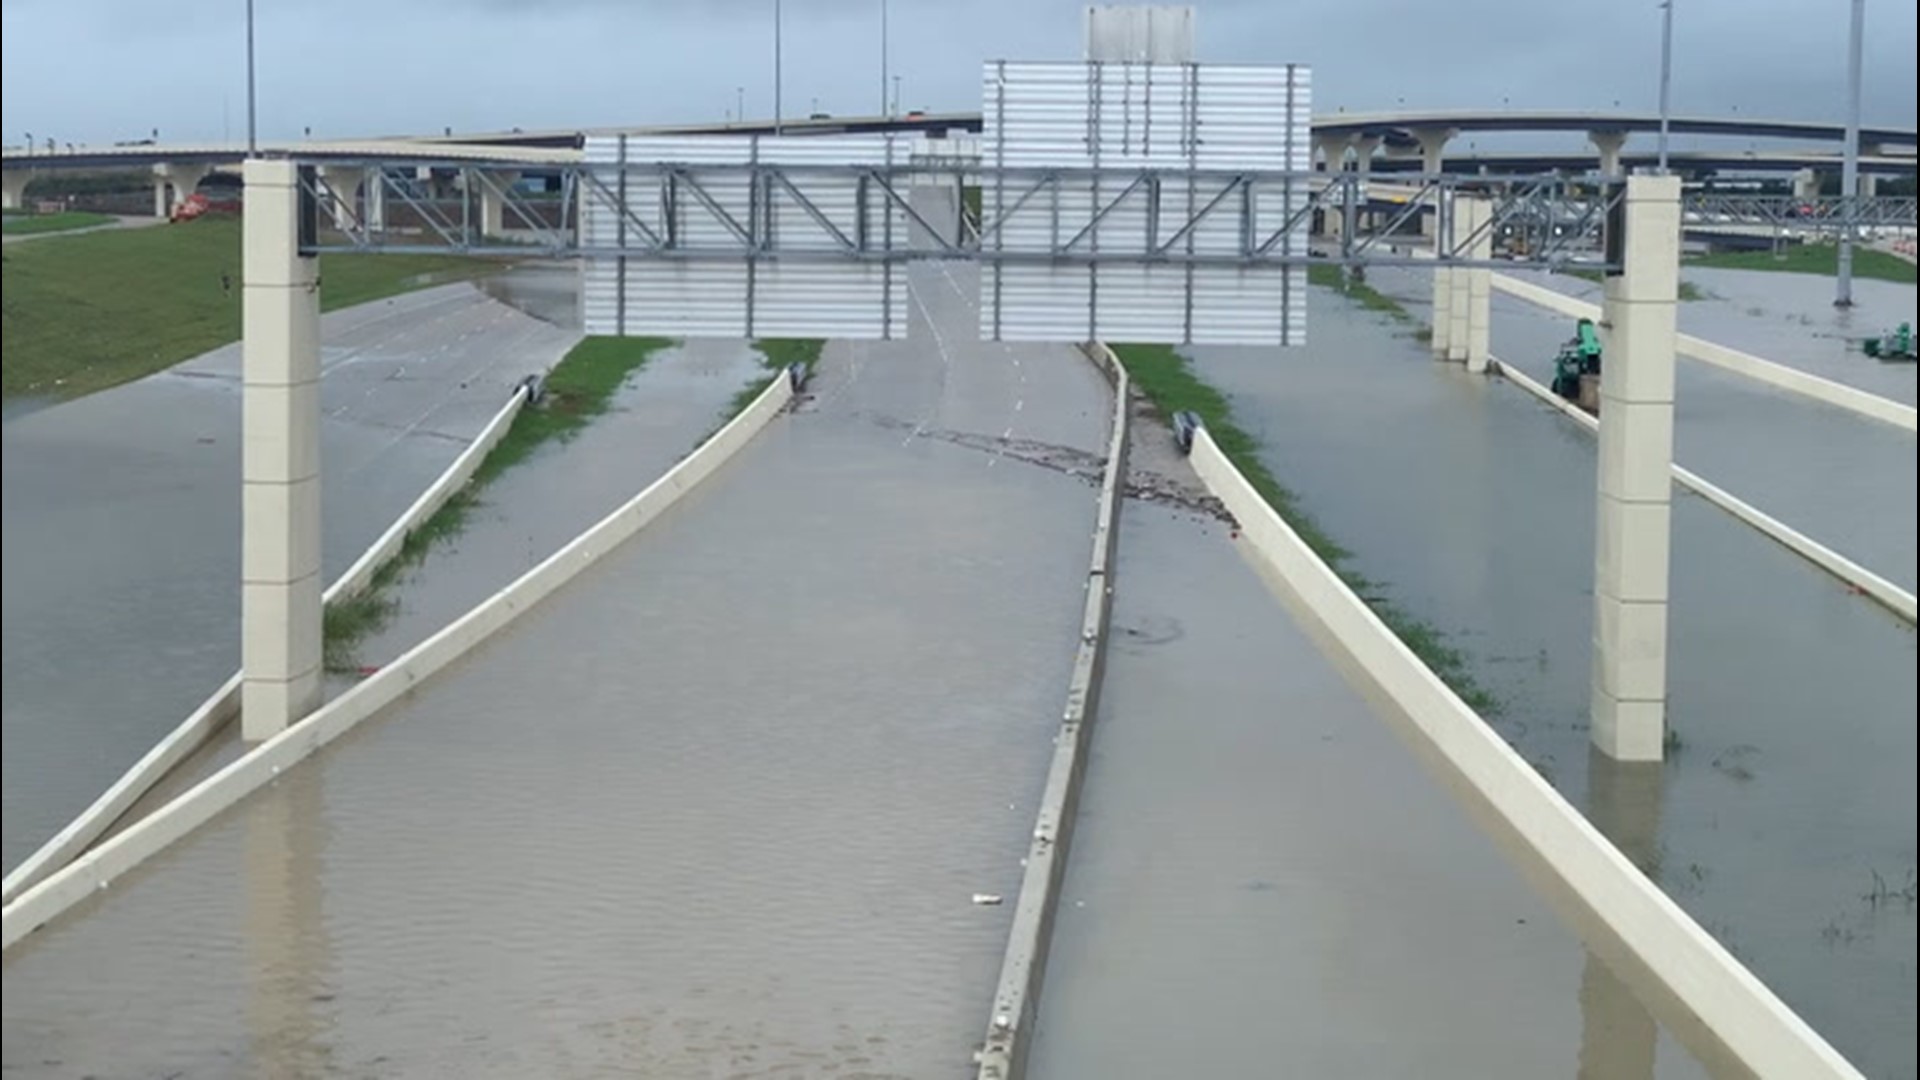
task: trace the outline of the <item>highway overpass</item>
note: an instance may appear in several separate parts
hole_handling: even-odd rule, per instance
[[[1313,129],[1316,150],[1324,161],[1378,162],[1384,170],[1417,167],[1426,172],[1478,169],[1483,164],[1494,171],[1596,168],[1609,176],[1652,160],[1646,154],[1623,155],[1629,135],[1659,130],[1659,118],[1651,114],[1573,111],[1462,110],[1336,114],[1315,119]],[[297,152],[306,158],[479,159],[511,164],[565,163],[589,136],[612,134],[837,134],[894,132],[980,132],[983,118],[976,111],[885,116],[826,117],[691,124],[404,135],[341,141],[275,143],[263,148],[268,154]],[[152,167],[156,175],[156,210],[164,213],[168,188],[186,192],[211,168],[240,161],[246,150],[238,144],[142,145],[5,150],[5,205],[21,206],[33,175],[50,170]],[[1844,140],[1844,128],[1834,123],[1751,118],[1683,116],[1669,120],[1675,135],[1833,143]],[[1585,132],[1595,154],[1447,155],[1448,144],[1462,132]],[[1839,153],[1799,152],[1693,151],[1671,156],[1696,168],[1799,171],[1838,168]],[[1913,172],[1916,130],[1872,125],[1861,130],[1862,167],[1868,176]]]

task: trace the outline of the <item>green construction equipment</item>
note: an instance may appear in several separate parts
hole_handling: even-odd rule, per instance
[[[1602,349],[1595,325],[1590,319],[1583,318],[1578,321],[1576,335],[1562,346],[1555,360],[1555,370],[1552,391],[1567,401],[1579,402],[1581,395],[1581,376],[1586,375],[1599,376],[1601,369]]]
[[[1887,361],[1915,361],[1915,356],[1911,324],[1903,321],[1894,331],[1879,338],[1867,339],[1861,343],[1863,352],[1870,357]]]

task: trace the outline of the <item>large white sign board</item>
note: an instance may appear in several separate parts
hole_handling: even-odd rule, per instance
[[[791,337],[883,339],[906,337],[908,302],[905,264],[849,258],[805,258],[808,253],[840,253],[848,242],[864,242],[872,251],[904,250],[910,243],[909,219],[876,183],[862,181],[853,166],[906,166],[915,136],[590,136],[583,157],[599,191],[581,200],[580,247],[633,250],[631,257],[590,257],[585,262],[582,293],[583,329],[590,335],[663,335],[687,337]],[[682,249],[739,250],[741,254],[666,259],[645,251],[649,237],[642,228]],[[752,198],[748,164],[799,167]],[[768,246],[761,257],[748,259],[742,231]],[[806,166],[831,166],[836,172],[809,171]],[[628,213],[616,211],[622,198]]]
[[[1305,344],[1305,268],[1274,266],[1272,256],[1305,256],[1305,228],[1290,230],[1257,266],[1236,264],[1251,237],[1266,239],[1304,208],[1309,196],[1304,180],[1268,176],[1230,191],[1228,179],[1187,179],[1182,172],[1307,172],[1310,168],[1311,105],[1308,68],[1110,63],[989,62],[984,70],[983,221],[988,223],[985,256],[1000,252],[1061,258],[984,267],[981,335],[993,340],[1146,342],[1255,345]],[[1032,179],[995,173],[1002,167],[1070,170],[1048,191],[1020,202]],[[1127,196],[1126,170],[1155,172],[1157,196],[1138,184]],[[1178,237],[1169,259],[1156,262],[1146,254],[1154,244]]]

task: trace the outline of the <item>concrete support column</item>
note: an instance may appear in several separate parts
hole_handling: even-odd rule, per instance
[[[322,209],[329,214],[335,228],[343,231],[359,228],[362,223],[359,201],[360,186],[368,172],[361,167],[337,165],[323,165],[318,168],[317,173],[324,199]]]
[[[1414,128],[1412,133],[1420,147],[1422,160],[1422,172],[1430,175],[1441,173],[1444,169],[1444,153],[1447,143],[1458,134],[1457,129],[1445,128],[1423,128]],[[1434,215],[1422,215],[1421,232],[1423,236],[1435,237],[1437,221]]]
[[[1432,319],[1430,344],[1434,360],[1445,360],[1449,358],[1452,334],[1452,271],[1444,267],[1436,267],[1433,277]]]
[[[1351,137],[1344,135],[1315,135],[1313,139],[1314,148],[1320,159],[1319,170],[1329,172],[1338,172],[1344,170],[1346,151],[1351,142]]]
[[[1433,290],[1431,304],[1431,330],[1430,345],[1433,357],[1437,362],[1449,359],[1453,336],[1453,271],[1443,265],[1436,265],[1433,275]]]
[[[486,181],[478,182],[481,232],[482,237],[500,237],[505,229],[505,200],[501,193],[509,190],[520,181],[521,175],[518,171],[506,170],[490,170]]]
[[[1621,154],[1629,134],[1623,131],[1598,130],[1588,132],[1588,136],[1598,153],[1598,171],[1601,175],[1611,177],[1624,175],[1621,158]]]
[[[386,186],[381,168],[369,167],[365,172],[362,184],[362,204],[361,211],[366,227],[375,232],[384,232],[386,227],[385,210],[385,196]]]
[[[211,172],[211,168],[205,165],[173,163],[161,163],[151,167],[154,178],[154,215],[160,218],[168,217],[173,208],[181,203],[195,191],[202,180]]]
[[[1818,197],[1820,191],[1819,176],[1811,167],[1796,171],[1793,178],[1793,197],[1802,200],[1810,200]]]
[[[1877,198],[1879,176],[1875,174],[1867,174],[1863,173],[1857,177],[1857,195],[1862,198]]]
[[[0,201],[0,205],[9,210],[18,210],[26,208],[25,191],[33,176],[27,170],[7,170],[0,174]]]
[[[1358,202],[1356,213],[1357,227],[1363,232],[1368,231],[1367,207],[1372,159],[1383,139],[1376,135],[1362,135],[1354,138],[1352,144],[1354,152],[1354,169],[1357,181],[1356,191]]]
[[[319,280],[317,258],[298,254],[300,192],[296,166],[289,161],[250,160],[243,165],[246,190],[243,239],[243,442],[242,735],[249,742],[269,738],[312,711],[321,701],[322,656],[320,446]]]
[[[1490,356],[1491,269],[1482,266],[1456,271],[1467,278],[1467,311],[1464,328],[1465,338],[1464,360],[1470,373],[1486,373]],[[1464,199],[1459,202],[1466,215],[1460,223],[1468,236],[1486,226],[1486,233],[1475,238],[1468,248],[1467,257],[1482,262],[1491,259],[1493,246],[1490,224],[1494,213],[1492,205],[1483,199]]]
[[[1681,183],[1675,176],[1633,176],[1627,180],[1623,272],[1607,277],[1604,318],[1610,328],[1601,373],[1595,597],[1592,739],[1597,749],[1618,761],[1658,761],[1664,753],[1672,459]]]
[[[1454,267],[1448,271],[1449,329],[1446,357],[1449,362],[1462,363],[1467,362],[1470,340],[1471,293],[1471,271],[1462,267]],[[1454,212],[1455,236],[1463,240],[1472,228],[1474,199],[1455,199]]]

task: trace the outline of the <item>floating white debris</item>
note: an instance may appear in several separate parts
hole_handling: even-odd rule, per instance
[[[972,904],[986,906],[998,906],[1004,901],[1000,894],[977,893],[972,895]]]

